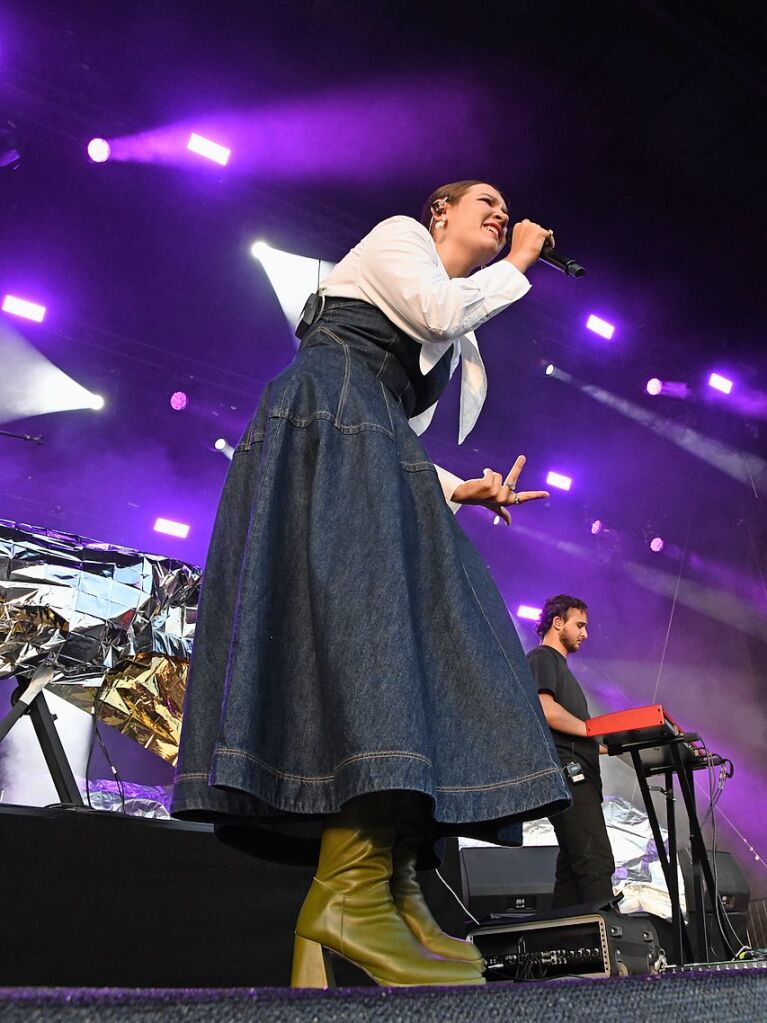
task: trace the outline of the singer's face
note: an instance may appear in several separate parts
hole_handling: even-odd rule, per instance
[[[455,240],[462,242],[469,250],[476,250],[478,263],[484,263],[494,258],[500,251],[506,240],[506,234],[509,218],[504,199],[497,190],[489,185],[480,184],[473,186],[450,207],[447,218],[449,232]]]

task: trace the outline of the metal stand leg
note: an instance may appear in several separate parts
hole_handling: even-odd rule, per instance
[[[668,845],[669,874],[667,881],[672,909],[672,937],[674,962],[683,965],[686,960],[683,957],[683,942],[686,937],[682,915],[679,889],[678,866],[678,856],[675,811],[675,801],[673,781],[673,772],[669,768],[665,773],[665,793]]]
[[[666,796],[667,812],[670,808],[669,827],[669,850],[667,854],[659,823],[638,749],[631,749],[630,753],[655,843],[660,864],[667,884],[672,910],[673,952],[676,962],[680,965],[693,960],[692,951],[682,916],[678,885],[678,869],[673,788],[673,778],[669,778],[667,771]]]
[[[45,700],[43,689],[47,681],[44,668],[38,678],[34,678],[27,688],[20,686],[14,694],[15,702],[11,712],[0,721],[0,742],[7,735],[13,725],[27,712],[30,716],[39,743],[59,798],[64,803],[83,806],[83,801],[59,736],[55,727],[54,718]]]
[[[672,745],[671,752],[689,820],[690,830],[690,841],[693,869],[693,882],[694,898],[697,917],[697,934],[698,952],[704,957],[699,961],[710,962],[709,953],[705,939],[705,903],[703,882],[705,882],[716,920],[717,908],[715,904],[716,894],[716,887],[698,819],[692,775],[684,766],[678,747]],[[732,957],[735,953],[726,935],[722,934],[722,939],[725,948]]]
[[[80,806],[84,805],[81,795],[56,729],[53,717],[42,692],[36,696],[29,709],[29,714],[59,798],[63,802]]]

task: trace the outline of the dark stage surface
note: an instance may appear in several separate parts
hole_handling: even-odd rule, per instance
[[[602,981],[564,981],[515,985],[495,984],[481,988],[341,989],[329,992],[232,989],[223,991],[43,989],[7,989],[0,993],[0,1013],[10,1023],[44,1020],[65,1023],[88,1023],[95,1019],[107,1023],[184,1021],[188,1023],[251,1020],[275,1023],[384,1021],[434,1023],[473,1023],[478,1020],[513,1020],[522,1023],[549,1023],[554,1020],[590,1023],[596,1018],[608,1023],[699,1023],[702,1019],[726,1023],[759,1023],[767,1012],[767,970],[753,970],[746,974],[720,973],[662,977],[615,978]]]
[[[739,963],[726,968],[637,976],[489,984],[483,988],[371,989],[360,973],[341,961],[336,969],[340,988],[329,992],[288,989],[293,922],[311,871],[258,861],[215,840],[206,825],[134,819],[84,810],[5,808],[0,811],[0,846],[8,879],[0,925],[0,1017],[4,1020],[88,1021],[173,1020],[385,1020],[458,1021],[478,1019],[648,1021],[757,1021],[767,1011],[767,969],[759,964]],[[441,924],[458,933],[455,911],[431,885],[426,892]],[[457,886],[450,850],[443,867],[446,877]]]
[[[289,252],[335,262],[379,219],[397,213],[416,214],[433,186],[464,177],[486,178],[507,190],[512,214],[555,227],[559,245],[588,268],[579,282],[533,267],[530,297],[478,331],[490,387],[482,419],[464,446],[457,447],[457,381],[423,439],[435,460],[463,476],[478,476],[488,464],[505,472],[520,451],[528,456],[525,485],[538,489],[550,469],[573,477],[572,489],[518,512],[507,531],[478,509],[463,508],[459,518],[487,561],[512,611],[557,592],[573,592],[590,604],[590,639],[574,665],[595,714],[658,701],[737,766],[719,804],[718,842],[739,858],[755,897],[767,895],[767,839],[764,672],[767,649],[767,444],[767,359],[764,341],[765,179],[767,8],[761,3],[612,0],[583,4],[526,0],[452,8],[393,0],[385,5],[299,0],[295,3],[6,2],[0,11],[2,164],[0,168],[0,290],[47,305],[40,325],[0,312],[2,429],[44,436],[43,446],[0,436],[0,516],[203,564],[227,460],[212,448],[217,437],[235,444],[267,379],[291,360],[295,345],[268,276],[248,252],[257,237]],[[36,352],[106,402],[103,409],[21,415],[12,411]],[[171,769],[136,745],[109,738],[123,777],[168,782]],[[233,154],[226,168],[193,158],[177,142],[191,129],[228,142]],[[606,791],[636,798],[631,772],[616,761],[606,771]],[[92,164],[84,148],[94,135],[115,140],[115,160]],[[684,385],[686,398],[647,395],[644,385],[651,376]],[[191,524],[186,541],[152,532],[157,515]],[[583,327],[592,312],[617,326],[608,342]],[[713,370],[734,381],[730,396],[707,386]],[[168,403],[177,390],[189,395],[183,412]],[[536,641],[529,623],[519,623],[525,647]],[[699,803],[708,801],[708,782],[699,776]],[[655,535],[666,542],[657,554],[648,545]],[[10,769],[0,749],[0,783]]]

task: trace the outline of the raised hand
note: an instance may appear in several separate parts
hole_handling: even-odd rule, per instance
[[[458,486],[452,496],[452,501],[459,504],[481,505],[502,518],[506,525],[511,525],[511,515],[507,507],[517,505],[530,501],[548,498],[550,494],[545,491],[531,491],[517,492],[516,487],[519,476],[526,462],[525,456],[520,455],[516,460],[506,479],[502,480],[501,474],[489,469],[485,469],[482,478],[469,480]]]
[[[515,224],[511,236],[510,251],[505,258],[524,273],[536,262],[545,243],[553,247],[555,243],[553,231],[542,227],[527,218]]]

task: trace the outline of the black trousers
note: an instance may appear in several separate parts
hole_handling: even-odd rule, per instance
[[[570,785],[574,804],[567,810],[550,818],[560,849],[557,861],[553,905],[556,909],[590,902],[608,901],[614,897],[611,879],[615,866],[602,811],[601,794],[595,783],[588,779]]]

